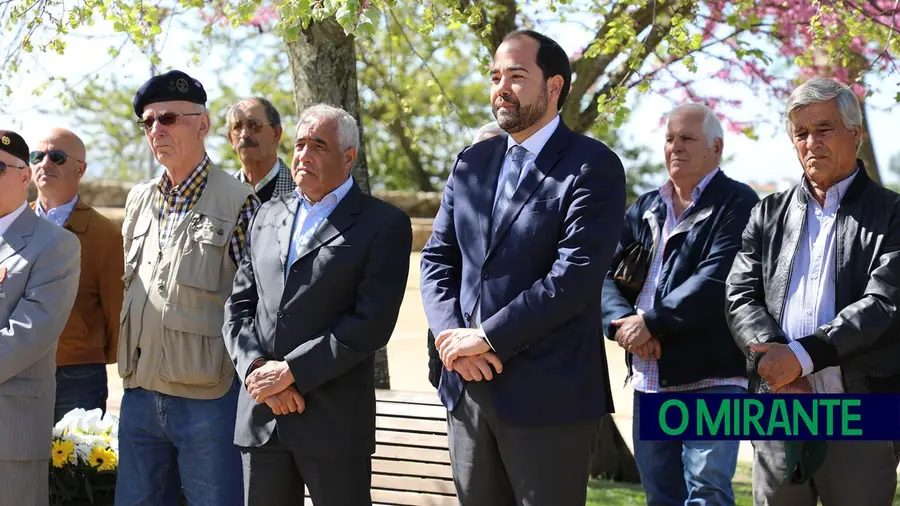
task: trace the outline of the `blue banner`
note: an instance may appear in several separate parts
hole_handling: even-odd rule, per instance
[[[640,439],[645,440],[811,440],[815,439],[872,440],[900,440],[900,395],[872,394],[805,394],[793,395],[660,393],[640,395]]]

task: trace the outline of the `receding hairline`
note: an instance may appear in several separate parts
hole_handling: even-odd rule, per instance
[[[80,150],[80,158],[84,161],[86,154],[86,146],[82,139],[76,134],[70,130],[59,127],[52,127],[39,139],[38,143],[45,143],[57,139],[67,139],[75,143],[76,147]]]

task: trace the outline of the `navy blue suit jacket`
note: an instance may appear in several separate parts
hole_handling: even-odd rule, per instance
[[[447,183],[432,234],[423,251],[421,262],[421,290],[429,325],[436,336],[445,329],[470,327],[476,302],[480,298],[482,326],[504,366],[503,372],[488,383],[499,417],[513,424],[551,424],[599,418],[612,410],[602,331],[600,303],[603,281],[616,248],[625,213],[625,174],[618,156],[603,143],[573,132],[561,122],[522,180],[493,237],[488,241],[494,199],[508,140],[504,134],[465,148],[458,156]],[[438,393],[448,410],[453,411],[465,385],[459,373],[443,369]]]

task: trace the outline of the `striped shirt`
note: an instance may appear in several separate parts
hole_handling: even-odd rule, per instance
[[[212,166],[210,159],[206,155],[203,160],[187,179],[177,185],[173,185],[166,172],[161,176],[157,187],[159,191],[159,243],[163,247],[171,237],[178,225],[191,210],[201,196],[206,186]],[[230,249],[230,256],[237,266],[243,255],[246,234],[250,221],[259,205],[258,199],[252,193],[247,199],[241,209],[237,224],[231,238]]]
[[[646,281],[635,303],[639,314],[653,309],[663,264],[663,255],[667,241],[679,223],[689,217],[706,186],[720,170],[715,169],[698,183],[692,193],[692,202],[677,219],[674,212],[673,199],[674,185],[670,180],[660,188],[659,193],[666,206],[666,219],[658,240],[657,249],[653,253],[650,269],[646,277]],[[632,359],[633,376],[631,381],[634,389],[644,393],[661,392],[680,392],[718,386],[732,385],[747,388],[748,380],[742,377],[722,378],[707,378],[688,384],[661,388],[660,383],[658,363],[656,359],[646,359],[633,354]]]

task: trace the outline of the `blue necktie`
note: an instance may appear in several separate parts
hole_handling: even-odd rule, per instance
[[[492,236],[495,234],[503,216],[517,188],[525,157],[528,151],[520,145],[514,145],[509,150],[507,154],[510,158],[511,162],[509,169],[500,183],[498,187],[498,194],[492,217]]]

